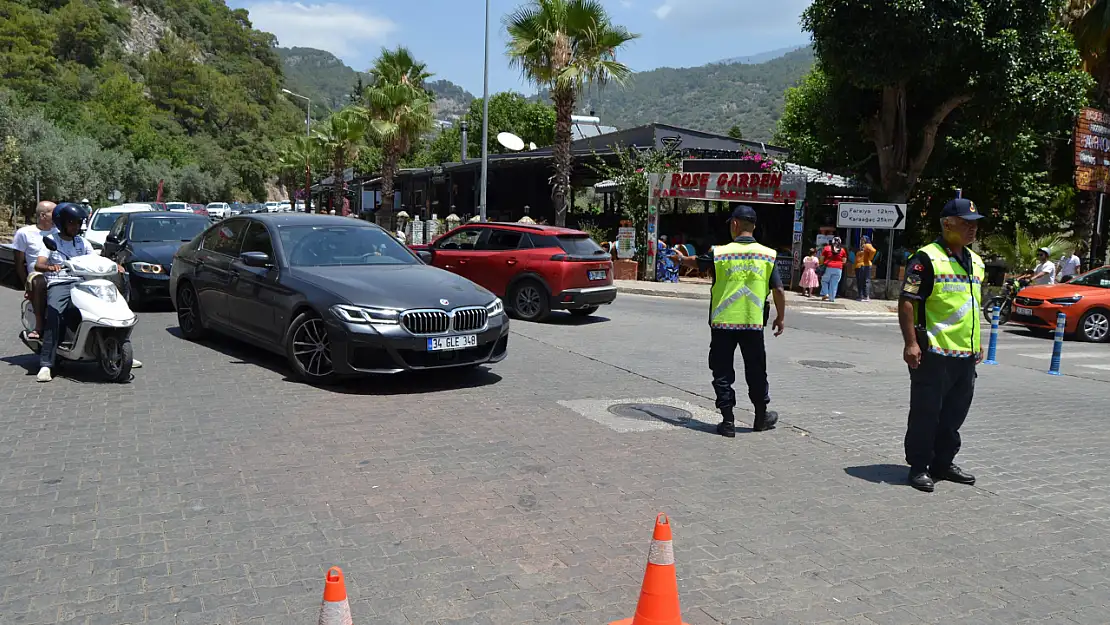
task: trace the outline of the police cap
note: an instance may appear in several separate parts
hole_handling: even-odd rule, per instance
[[[746,221],[752,223],[757,223],[757,213],[751,206],[745,205],[738,205],[733,211],[731,215],[731,219]]]
[[[971,200],[963,198],[957,198],[949,201],[943,208],[940,215],[942,218],[947,217],[958,217],[967,220],[977,220],[985,217],[977,211],[978,209]]]

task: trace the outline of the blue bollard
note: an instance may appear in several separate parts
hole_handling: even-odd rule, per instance
[[[1055,332],[1053,351],[1050,366],[1049,375],[1061,375],[1060,371],[1062,350],[1064,335],[1064,331],[1066,320],[1066,314],[1060,311],[1057,317],[1057,324]]]
[[[999,365],[996,359],[997,343],[999,328],[1000,306],[996,305],[992,310],[991,323],[991,329],[987,359],[984,362],[984,364],[991,365]]]

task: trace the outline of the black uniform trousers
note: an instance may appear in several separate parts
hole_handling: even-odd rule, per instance
[[[966,418],[973,399],[976,375],[976,358],[961,358],[945,356],[926,351],[923,347],[921,361],[917,369],[910,369],[911,386],[908,425],[904,443],[907,462],[913,470],[942,470],[951,465],[961,446],[959,430]]]
[[[736,348],[739,346],[744,364],[744,372],[749,398],[755,406],[770,404],[769,387],[766,368],[766,355],[763,330],[734,330],[711,328],[711,343],[709,353],[709,364],[713,377],[712,385],[716,396],[716,408],[721,409],[730,409],[737,405],[733,388],[736,378],[734,364]]]

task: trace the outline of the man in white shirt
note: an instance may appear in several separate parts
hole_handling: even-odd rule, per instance
[[[18,229],[13,239],[13,246],[16,251],[16,272],[24,286],[28,297],[31,301],[36,320],[36,329],[28,334],[28,338],[36,339],[40,337],[43,328],[46,290],[46,282],[41,273],[35,270],[35,264],[42,248],[42,238],[56,232],[53,225],[52,214],[56,205],[48,201],[40,201],[36,207],[36,223]]]
[[[1055,283],[1055,266],[1049,259],[1050,249],[1042,247],[1037,251],[1037,265],[1031,280],[1031,285],[1051,285]]]
[[[1057,281],[1062,282],[1064,277],[1069,276],[1074,276],[1078,274],[1081,266],[1081,258],[1074,252],[1069,255],[1062,255],[1059,264],[1059,268],[1057,277]]]

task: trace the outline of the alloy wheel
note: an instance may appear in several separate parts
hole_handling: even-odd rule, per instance
[[[198,320],[196,314],[196,298],[195,293],[192,288],[183,288],[179,293],[177,310],[180,330],[187,335],[192,334],[197,328]]]
[[[518,314],[526,319],[530,319],[539,314],[541,307],[541,295],[539,291],[535,286],[527,285],[519,289],[516,297],[515,308]]]
[[[325,377],[330,375],[333,371],[330,349],[330,343],[326,328],[322,320],[313,318],[307,320],[296,329],[293,336],[293,355],[305,373],[314,377]]]
[[[1095,311],[1091,313],[1085,318],[1083,326],[1083,333],[1091,342],[1100,342],[1105,340],[1110,330],[1110,320],[1105,313]]]

